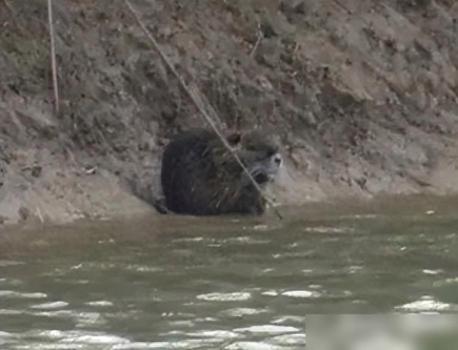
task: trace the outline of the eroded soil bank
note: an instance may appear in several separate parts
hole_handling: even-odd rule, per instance
[[[379,194],[456,193],[458,189],[457,155],[458,105],[457,69],[458,61],[458,4],[451,0],[369,1],[351,0],[232,0],[137,0],[132,2],[181,74],[201,90],[229,129],[245,129],[259,126],[270,128],[280,138],[287,163],[275,192],[280,203],[295,204],[341,196],[370,197]],[[55,0],[56,39],[61,95],[61,113],[55,117],[52,107],[46,1],[0,0],[0,224],[27,221],[69,222],[81,218],[102,218],[155,212],[147,202],[160,193],[158,174],[162,148],[171,136],[190,127],[203,125],[202,119],[147,41],[122,1]]]

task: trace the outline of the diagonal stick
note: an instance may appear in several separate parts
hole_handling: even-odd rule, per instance
[[[230,152],[246,174],[255,188],[266,201],[274,210],[279,219],[283,219],[283,217],[276,206],[272,199],[269,198],[255,180],[241,160],[235,151],[224,137],[219,129],[208,113],[203,108],[199,100],[193,93],[184,80],[175,68],[161,48],[159,44],[143,22],[129,0],[124,0],[125,4],[133,15],[142,30],[169,69],[176,78],[195,106],[196,106],[210,126],[220,139],[223,144]]]
[[[48,21],[50,41],[51,68],[52,70],[53,89],[54,93],[54,107],[56,115],[59,113],[59,104],[60,106],[59,95],[58,81],[57,72],[57,66],[55,46],[55,38],[53,18],[53,11],[52,0],[48,0]]]

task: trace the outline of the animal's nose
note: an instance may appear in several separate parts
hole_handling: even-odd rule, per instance
[[[279,166],[280,165],[282,161],[282,157],[278,154],[275,155],[273,161],[274,159],[275,164]]]

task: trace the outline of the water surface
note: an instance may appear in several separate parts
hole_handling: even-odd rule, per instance
[[[225,217],[211,218],[163,217],[121,222],[85,223],[71,227],[38,228],[21,232],[4,232],[0,236],[0,349],[249,349],[303,349],[305,344],[305,316],[312,313],[434,312],[449,313],[458,312],[458,200],[417,199],[404,202],[394,201],[366,204],[341,203],[283,210],[286,220],[280,221],[274,217],[256,218]]]

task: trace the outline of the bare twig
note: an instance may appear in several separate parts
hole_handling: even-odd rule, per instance
[[[342,3],[340,0],[334,0],[335,3],[349,15],[352,15],[353,13],[353,11],[351,10],[343,4]]]
[[[259,34],[256,42],[250,54],[251,57],[255,57],[254,56],[263,38],[263,37],[262,33],[260,36]]]
[[[195,97],[196,88],[190,88],[181,76],[163,51],[161,47],[154,37],[150,32],[135,9],[134,8],[129,0],[124,0],[125,4],[152,45],[166,65],[179,82],[182,88],[190,98],[193,103],[199,110],[206,121],[220,139],[223,144],[230,152],[246,174],[253,185],[260,194],[274,210],[279,219],[283,218],[281,214],[272,199],[269,198],[255,180],[235,151],[230,145],[206,110],[205,110],[201,104],[201,99]]]
[[[250,53],[250,56],[253,58],[261,42],[264,37],[261,27],[260,23],[258,23],[257,40]]]
[[[53,82],[54,100],[55,113],[58,114],[59,112],[59,107],[60,103],[59,98],[58,79],[57,74],[57,66],[55,46],[55,35],[54,31],[53,12],[52,0],[48,0],[48,20],[50,40],[50,50],[51,60],[52,78]]]
[[[216,120],[218,128],[223,126],[223,124],[219,116],[206,97],[206,96],[201,94],[198,88],[194,82],[191,82],[191,84],[187,86],[192,93],[194,97],[199,103],[202,107],[198,109],[203,109],[206,107],[207,112],[210,114],[214,121]]]
[[[39,219],[42,225],[45,222],[40,209],[37,205],[36,210],[36,214]]]
[[[15,14],[15,12],[13,8],[9,2],[8,0],[3,0],[6,7],[14,14]]]

